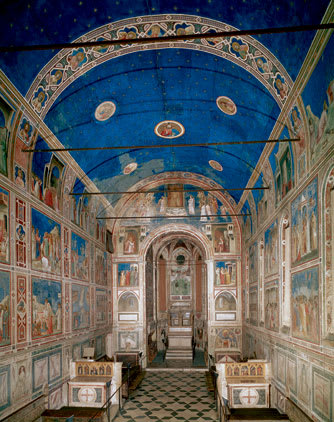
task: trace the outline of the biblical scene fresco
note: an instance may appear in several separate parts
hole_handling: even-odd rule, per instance
[[[60,224],[51,219],[51,218],[32,208],[31,213],[31,247],[32,269],[42,271],[58,274],[61,274],[61,229]]]
[[[0,271],[0,331],[0,347],[5,345],[10,344],[10,272]]]
[[[108,301],[107,292],[105,289],[101,289],[97,288],[96,291],[96,323],[105,323],[107,320],[107,307]]]
[[[215,286],[235,285],[237,280],[237,262],[235,261],[224,261],[222,262],[215,262]]]
[[[213,238],[214,252],[218,254],[233,252],[235,251],[235,240],[233,228],[233,224],[225,224],[223,225],[215,225],[213,228]]]
[[[292,150],[289,142],[282,142],[275,145],[275,147],[270,156],[269,159],[274,175],[276,195],[276,203],[279,203],[287,194],[291,190],[294,185],[294,174],[293,159]],[[289,133],[286,126],[281,134],[280,139],[289,139],[290,137]]]
[[[291,208],[292,219],[291,238],[291,259],[292,265],[297,265],[314,258],[318,256],[318,185],[317,187],[318,180],[316,177],[292,203]]]
[[[258,249],[257,242],[254,242],[249,248],[249,281],[250,283],[254,282],[258,282]]]
[[[88,281],[89,275],[89,259],[88,242],[84,239],[72,231],[71,246],[71,273],[72,277],[77,279],[84,280]]]
[[[122,263],[118,264],[118,286],[121,287],[134,287],[138,286],[138,264],[132,263]]]
[[[311,164],[315,163],[324,152],[333,145],[334,137],[334,76],[333,69],[328,68],[328,63],[333,63],[334,59],[334,40],[331,36],[322,54],[322,60],[319,60],[316,67],[311,76],[302,94],[303,101],[306,106],[306,111],[310,135]]]
[[[279,291],[278,280],[274,280],[276,281],[270,282],[265,284],[265,293],[264,295],[265,307],[264,311],[265,315],[265,327],[270,330],[277,331],[279,330]]]
[[[253,325],[258,325],[258,287],[256,286],[251,286],[249,289],[249,307],[250,323]]]
[[[56,281],[44,280],[33,278],[32,281],[32,337],[35,338],[48,336],[58,334],[62,332],[62,314],[61,283]]]
[[[81,329],[89,327],[90,323],[90,306],[89,287],[76,284],[72,284],[72,329],[74,330]]]
[[[54,153],[48,152],[35,152],[33,155],[31,171],[31,193],[38,199],[55,210],[59,212],[61,208],[60,201],[61,201],[62,183],[65,165],[60,161]],[[35,149],[49,149],[48,144],[39,136],[35,145]]]
[[[292,275],[292,336],[305,340],[317,343],[319,342],[319,290],[318,267],[313,268],[298,272]]]
[[[278,273],[278,225],[276,219],[273,224],[266,230],[264,238],[264,272],[265,276]]]
[[[107,286],[107,253],[100,250],[101,249],[96,249],[95,270],[95,283],[98,284]]]
[[[160,192],[149,192],[137,194],[132,207],[126,212],[126,216],[152,217],[152,219],[147,220],[147,218],[143,219],[143,223],[150,222],[150,226],[160,224],[160,220],[153,217],[165,216],[183,216],[187,221],[187,216],[199,216],[199,219],[188,218],[191,224],[196,224],[200,227],[203,223],[214,222],[231,222],[231,218],[225,207],[213,194],[204,192],[184,192],[184,190],[194,189],[195,185],[172,184],[174,185],[162,185],[157,188]]]
[[[9,263],[10,255],[9,226],[9,192],[6,190],[0,187],[0,262]]]
[[[251,215],[244,215],[243,218],[243,235],[246,242],[251,236],[252,234],[252,220]],[[251,210],[249,205],[248,200],[244,203],[241,213],[244,214],[251,214]]]
[[[10,136],[10,132],[11,122],[14,114],[14,110],[5,100],[0,97],[0,173],[6,176],[8,175],[7,159],[8,157],[8,145]]]
[[[216,328],[215,331],[215,349],[240,349],[241,345],[241,328]]]
[[[123,248],[123,253],[129,255],[138,253],[139,241],[139,229],[137,228],[127,228],[129,229],[125,229],[124,239]]]
[[[83,195],[69,195],[70,205],[70,217],[71,221],[80,227],[84,230],[89,233],[90,229],[89,230],[91,220],[90,209],[90,201],[89,196]],[[77,178],[72,189],[72,192],[82,194],[86,192],[86,186]]]
[[[220,294],[219,294],[215,301],[215,310],[218,311],[236,311],[236,300],[234,296],[229,292],[226,291]]]

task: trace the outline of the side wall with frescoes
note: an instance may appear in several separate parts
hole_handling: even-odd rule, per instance
[[[270,200],[262,193],[249,193],[243,212],[251,212],[252,216],[244,219],[243,232],[243,260],[244,264],[243,307],[244,318],[243,335],[243,357],[271,360],[272,364],[272,405],[289,414],[295,405],[314,420],[329,421],[334,419],[334,305],[334,246],[333,241],[334,229],[334,73],[327,63],[332,63],[334,40],[332,36],[323,52],[322,58],[312,72],[304,66],[298,77],[307,81],[303,90],[292,106],[279,139],[298,138],[298,142],[283,142],[275,146],[269,156],[262,160],[262,171],[267,183],[275,186],[275,195]]]
[[[53,143],[45,141],[51,136],[33,111],[24,105],[24,101],[7,79],[3,78],[0,90],[0,145],[0,360],[0,419],[26,406],[25,414],[16,414],[21,420],[36,415],[45,405],[45,399],[49,408],[57,408],[67,403],[67,381],[70,375],[70,361],[81,358],[85,347],[95,346],[95,358],[103,357],[106,347],[106,336],[110,331],[111,311],[111,254],[106,252],[106,227],[94,218],[103,204],[89,199],[83,195],[87,187],[80,181],[82,175],[69,158],[47,151]],[[44,149],[43,152],[26,153],[24,149]],[[35,400],[35,411],[28,404]],[[77,192],[76,196],[69,195],[71,191]]]

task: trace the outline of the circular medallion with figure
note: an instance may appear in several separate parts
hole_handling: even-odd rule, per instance
[[[182,136],[185,132],[183,125],[178,122],[174,121],[162,121],[155,126],[154,131],[157,136],[168,139],[172,138],[176,138]]]
[[[135,170],[137,169],[138,164],[136,162],[132,162],[127,165],[126,166],[123,170],[123,174],[127,175],[131,173]]]
[[[222,165],[218,162],[214,160],[210,160],[209,163],[210,166],[214,169],[218,171],[222,171],[223,169]]]
[[[236,114],[237,110],[237,108],[234,102],[229,98],[225,96],[221,96],[216,99],[216,103],[219,109],[226,114],[231,115],[232,115]]]
[[[111,101],[105,101],[98,105],[98,106],[95,111],[95,118],[99,121],[105,121],[112,117],[116,110],[116,105]]]

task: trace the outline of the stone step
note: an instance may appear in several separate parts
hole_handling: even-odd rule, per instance
[[[171,348],[173,349],[168,349],[166,353],[165,359],[183,359],[192,360],[192,349],[186,348]]]

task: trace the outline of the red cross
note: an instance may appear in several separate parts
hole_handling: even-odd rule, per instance
[[[90,401],[89,398],[92,397],[92,398],[94,397],[94,393],[89,389],[84,389],[85,393],[82,393],[80,394],[82,398],[86,398],[87,399],[83,401],[89,402]]]
[[[248,399],[248,404],[252,403],[251,402],[250,399],[255,398],[253,399],[257,399],[257,396],[251,396],[250,391],[249,389],[248,391],[248,395],[243,394],[242,396],[240,393],[240,397],[245,398],[243,399]]]

